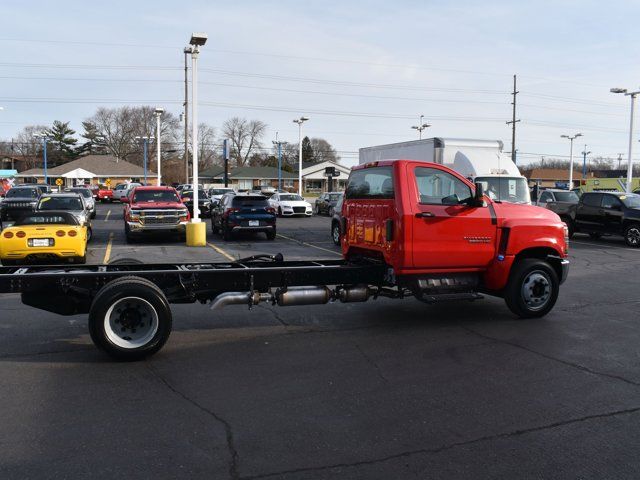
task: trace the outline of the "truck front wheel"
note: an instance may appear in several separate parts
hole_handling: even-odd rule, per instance
[[[504,292],[504,298],[508,307],[513,313],[522,318],[533,318],[545,316],[555,305],[559,291],[559,281],[557,273],[549,263],[543,260],[535,258],[525,258],[518,261],[512,268],[508,282]]]
[[[111,281],[98,292],[91,305],[89,316],[89,331],[95,345],[117,360],[134,361],[142,359],[159,351],[170,336],[172,325],[172,316],[168,302],[164,294],[155,284],[143,278],[130,276]]]

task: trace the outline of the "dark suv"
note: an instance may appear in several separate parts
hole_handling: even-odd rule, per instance
[[[35,186],[22,186],[11,188],[6,194],[4,201],[0,205],[0,221],[13,220],[18,220],[24,215],[32,213],[36,208],[41,192],[39,188]]]
[[[315,211],[316,215],[324,214],[328,214],[329,216],[333,216],[337,202],[341,199],[343,194],[340,192],[327,192],[322,194],[315,200]]]
[[[575,232],[587,233],[595,239],[605,234],[622,235],[629,246],[639,248],[640,244],[640,195],[631,193],[615,192],[585,192],[580,198],[579,203],[572,205],[569,211],[560,215],[561,219],[567,223],[571,235]]]
[[[248,194],[226,194],[212,206],[211,225],[213,234],[220,232],[225,240],[231,240],[234,233],[243,231],[258,232],[264,232],[269,240],[274,240],[276,236],[276,210],[270,206],[265,195]]]

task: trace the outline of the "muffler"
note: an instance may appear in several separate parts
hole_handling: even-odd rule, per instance
[[[322,286],[320,287],[290,287],[285,290],[278,290],[275,295],[276,302],[280,306],[327,304],[333,297],[333,292],[327,286]]]

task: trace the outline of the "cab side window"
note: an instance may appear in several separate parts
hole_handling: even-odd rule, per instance
[[[470,187],[465,183],[456,177],[448,173],[438,169],[421,167],[416,167],[415,172],[416,182],[419,194],[419,201],[423,204],[448,204],[446,205],[458,204],[467,200],[472,197],[472,192]]]
[[[603,195],[602,203],[602,207],[608,209],[612,209],[621,210],[622,208],[622,204],[620,200],[614,196],[612,195]]]
[[[583,195],[582,199],[582,203],[587,206],[589,206],[600,207],[601,203],[602,194],[588,194],[588,193]]]
[[[544,193],[540,196],[540,200],[538,200],[542,203],[545,203],[550,200],[551,200],[552,202],[553,198],[550,192],[542,192]]]

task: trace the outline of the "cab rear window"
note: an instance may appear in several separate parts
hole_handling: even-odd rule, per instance
[[[394,191],[392,167],[375,167],[353,170],[350,175],[345,193],[347,199],[394,199]]]
[[[234,196],[231,204],[235,207],[250,206],[268,206],[267,198],[263,196]]]

